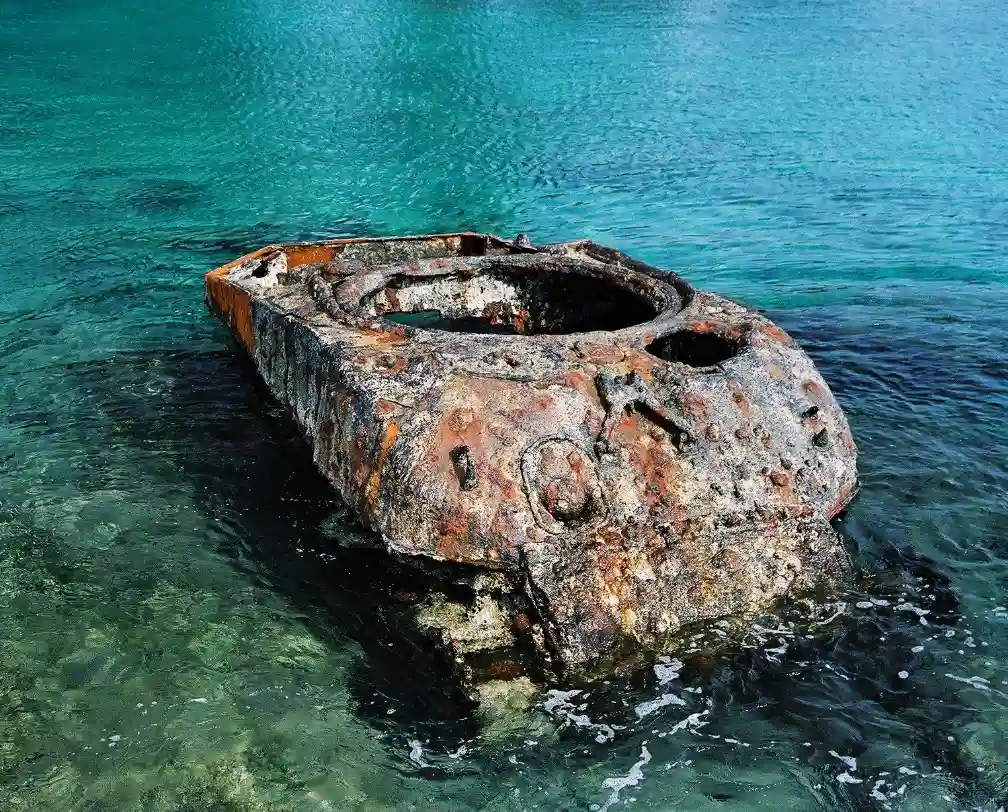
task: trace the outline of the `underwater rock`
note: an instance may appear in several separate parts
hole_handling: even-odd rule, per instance
[[[629,651],[661,653],[693,625],[758,613],[782,597],[834,584],[850,566],[842,542],[829,523],[852,499],[857,487],[856,448],[843,413],[809,357],[779,328],[758,313],[616,251],[585,241],[535,248],[529,242],[469,233],[428,237],[342,240],[266,247],[206,275],[207,304],[231,329],[273,394],[289,409],[312,448],[315,464],[394,558],[416,567],[419,577],[448,578],[453,594],[418,609],[417,624],[433,630],[467,677],[553,676],[602,670]]]

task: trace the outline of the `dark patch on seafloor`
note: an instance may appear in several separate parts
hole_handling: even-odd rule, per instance
[[[280,243],[315,242],[344,235],[366,236],[382,234],[379,224],[358,218],[343,217],[329,220],[325,231],[306,229],[295,233],[277,224],[264,222],[248,226],[224,228],[213,226],[198,228],[189,227],[175,237],[168,240],[166,247],[169,251],[196,254],[209,263],[225,263],[268,244]]]
[[[196,207],[201,203],[204,193],[199,185],[182,179],[167,179],[155,178],[146,181],[130,183],[120,197],[120,202],[147,214],[175,214],[184,209]]]

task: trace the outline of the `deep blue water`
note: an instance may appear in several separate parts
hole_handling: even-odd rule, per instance
[[[7,810],[845,809],[999,809],[1008,797],[1008,168],[1008,5],[990,0],[628,0],[371,0],[167,0],[163,2],[0,0],[0,801]],[[537,243],[590,236],[767,311],[812,352],[848,413],[860,449],[863,491],[842,527],[861,572],[819,631],[806,638],[787,616],[768,618],[743,650],[695,661],[664,686],[651,673],[616,679],[562,703],[556,694],[496,722],[466,714],[440,690],[425,656],[406,641],[372,562],[337,550],[341,514],[286,419],[262,393],[202,301],[202,272],[274,239],[464,230],[527,231]]]

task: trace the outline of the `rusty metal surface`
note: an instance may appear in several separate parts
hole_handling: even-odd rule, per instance
[[[629,649],[666,650],[686,626],[761,611],[782,597],[833,582],[846,571],[847,556],[829,521],[852,499],[857,483],[855,446],[843,413],[810,359],[783,331],[757,313],[590,241],[535,248],[522,238],[511,242],[484,235],[459,234],[267,247],[207,275],[207,304],[231,327],[270,389],[285,404],[312,445],[315,463],[361,519],[398,558],[425,566],[468,565],[473,619],[491,599],[512,625],[512,635],[551,673],[596,668]]]

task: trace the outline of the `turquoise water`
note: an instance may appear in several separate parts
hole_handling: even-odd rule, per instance
[[[611,810],[998,809],[1008,797],[1008,315],[1008,6],[988,0],[504,1],[165,0],[161,2],[0,0],[0,775],[4,810]],[[263,394],[202,302],[202,272],[273,239],[459,230],[526,231],[538,242],[591,236],[767,311],[811,351],[848,412],[860,448],[864,490],[842,526],[861,572],[809,638],[789,616],[767,618],[740,651],[690,656],[676,679],[636,673],[491,718],[462,709],[403,629],[394,593],[376,562],[334,543],[347,524],[286,419]]]

